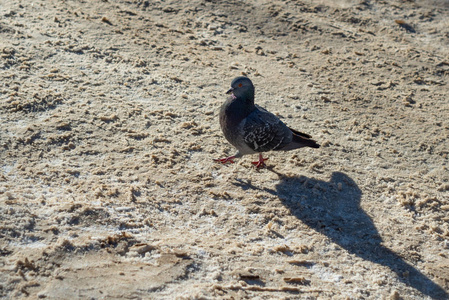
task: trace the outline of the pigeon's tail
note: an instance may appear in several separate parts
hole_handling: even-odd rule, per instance
[[[286,150],[284,151],[305,147],[318,148],[321,146],[315,142],[317,141],[312,140],[312,138],[309,134],[302,133],[293,129],[289,128],[292,132],[293,134],[293,138],[291,143],[285,146],[282,150]]]

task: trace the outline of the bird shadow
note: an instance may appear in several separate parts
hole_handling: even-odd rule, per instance
[[[276,190],[255,187],[251,182],[238,181],[234,184],[244,189],[252,189],[263,190],[277,196],[293,215],[311,228],[325,235],[336,244],[361,258],[387,267],[397,274],[398,280],[428,296],[437,299],[448,299],[448,293],[441,287],[435,283],[393,251],[382,245],[382,240],[370,216],[366,214],[360,206],[362,192],[353,179],[341,172],[333,172],[329,182],[303,176],[286,176],[275,171],[271,170],[279,176],[280,182],[275,186]]]

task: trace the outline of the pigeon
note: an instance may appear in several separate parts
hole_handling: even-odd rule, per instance
[[[243,76],[235,78],[231,84],[231,88],[225,93],[230,95],[221,107],[219,114],[220,125],[224,135],[228,142],[238,149],[235,155],[224,158],[214,160],[223,164],[228,163],[234,163],[234,159],[242,157],[244,155],[259,153],[259,160],[251,163],[258,169],[266,166],[265,161],[269,158],[263,158],[262,152],[273,151],[287,151],[304,147],[319,148],[320,146],[313,140],[311,136],[300,132],[290,128],[281,121],[278,117],[259,106],[254,104],[255,89],[250,79]]]

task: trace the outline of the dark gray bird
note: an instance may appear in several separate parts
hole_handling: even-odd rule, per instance
[[[250,79],[242,76],[234,79],[231,84],[231,88],[226,93],[231,95],[222,106],[219,113],[220,125],[226,139],[238,150],[235,155],[221,159],[215,160],[224,164],[228,162],[233,163],[235,158],[239,158],[245,155],[259,153],[259,160],[253,163],[258,168],[266,166],[264,162],[267,158],[262,157],[262,152],[273,151],[286,151],[306,147],[319,148],[320,146],[312,139],[310,135],[299,132],[288,127],[277,117],[263,108],[254,104],[254,95],[255,89]]]

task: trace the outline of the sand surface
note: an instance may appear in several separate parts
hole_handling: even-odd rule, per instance
[[[127,1],[123,0],[79,1],[0,1],[0,297],[7,299],[440,299],[449,298],[449,1],[378,0],[230,1]],[[257,171],[251,163],[258,157],[245,156],[234,164],[220,165],[212,160],[235,153],[220,131],[217,114],[232,79],[242,74],[250,76],[256,88],[256,103],[277,114],[287,125],[311,135],[323,147],[268,154],[268,168]]]

